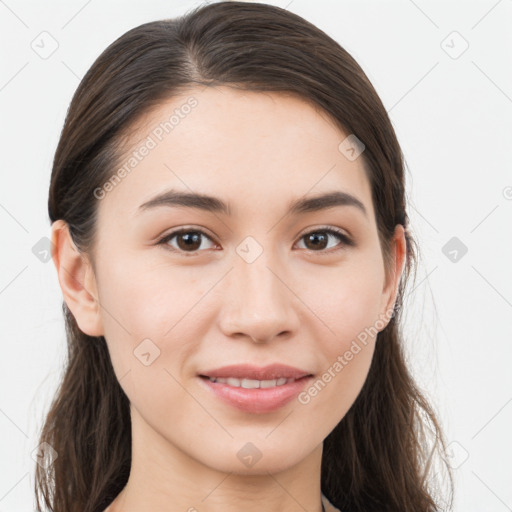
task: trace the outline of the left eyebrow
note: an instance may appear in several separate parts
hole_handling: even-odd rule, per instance
[[[170,207],[177,206],[200,209],[204,211],[224,214],[228,216],[232,216],[230,205],[221,199],[216,197],[198,193],[184,192],[171,189],[160,194],[145,202],[139,206],[139,210],[145,210],[157,207],[164,206]],[[367,211],[363,203],[354,196],[348,193],[340,191],[330,192],[311,197],[307,197],[292,201],[288,206],[288,213],[293,214],[300,214],[318,211],[338,206],[350,206],[354,207],[368,217]]]
[[[354,207],[368,217],[367,211],[363,203],[354,196],[348,193],[340,191],[333,191],[316,196],[303,198],[292,202],[289,207],[289,213],[294,214],[313,212],[338,206],[350,206]]]

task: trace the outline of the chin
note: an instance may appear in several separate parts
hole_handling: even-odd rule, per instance
[[[204,460],[204,452],[202,458],[205,464],[218,471],[243,475],[253,476],[273,474],[285,471],[296,465],[308,455],[303,442],[297,439],[296,443],[291,443],[287,446],[283,446],[283,441],[276,438],[276,444],[264,439],[251,441],[232,440],[231,446],[212,453],[208,460]],[[310,452],[316,447],[312,446]]]

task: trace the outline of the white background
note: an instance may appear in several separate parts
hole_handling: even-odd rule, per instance
[[[435,404],[446,431],[456,475],[456,512],[512,510],[511,428],[512,422],[512,271],[512,172],[510,151],[512,131],[512,1],[449,2],[418,0],[374,1],[279,1],[268,2],[299,14],[329,34],[354,56],[375,86],[389,113],[407,161],[407,186],[412,229],[422,251],[415,288],[410,286],[407,307],[407,346],[415,376]],[[181,15],[199,2],[163,1],[0,1],[0,127],[1,155],[0,218],[1,234],[0,309],[2,344],[0,363],[0,512],[33,510],[33,452],[42,420],[59,379],[66,348],[61,306],[62,297],[52,261],[43,264],[32,252],[33,246],[51,231],[46,207],[51,165],[68,104],[82,76],[105,47],[127,30],[148,21]],[[30,45],[45,30],[59,43],[56,52],[43,60]],[[455,263],[443,253],[443,247],[454,236],[469,249]],[[470,47],[455,59],[464,46],[464,39]]]

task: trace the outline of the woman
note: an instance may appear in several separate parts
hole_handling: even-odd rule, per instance
[[[41,442],[50,445],[48,471],[36,470],[36,502],[56,512],[213,511],[433,511],[441,508],[443,499],[434,492],[431,459],[444,453],[444,439],[431,407],[414,384],[403,358],[399,321],[405,285],[416,256],[406,214],[403,156],[386,111],[360,66],[334,40],[299,16],[274,6],[239,2],[221,2],[201,7],[180,18],[147,23],[129,31],[104,50],[83,79],[71,102],[54,161],[49,196],[54,261],[63,294],[69,353],[65,374],[42,431]]]

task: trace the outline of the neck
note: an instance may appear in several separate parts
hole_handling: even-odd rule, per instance
[[[244,473],[219,469],[193,458],[162,437],[141,420],[140,416],[136,419],[132,409],[132,463],[129,479],[125,487],[107,510],[111,512],[139,512],[146,509],[155,512],[195,512],[199,511],[218,512],[262,512],[302,512],[306,510],[313,512],[322,512],[320,475],[321,471],[322,443],[296,465],[271,471],[256,464]]]

